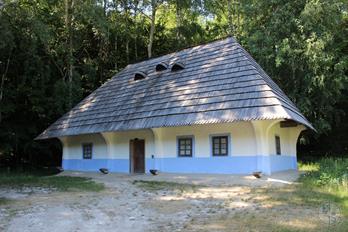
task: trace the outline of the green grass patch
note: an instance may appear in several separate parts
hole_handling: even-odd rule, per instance
[[[301,176],[299,180],[302,184],[302,185],[298,187],[297,192],[301,196],[308,201],[316,203],[317,202],[332,202],[337,204],[341,209],[343,214],[348,218],[348,158],[323,158],[316,162],[301,164],[299,166],[300,171],[306,171],[306,173]]]
[[[0,206],[6,205],[11,203],[12,200],[5,198],[1,198],[0,196]]]
[[[100,183],[95,182],[89,178],[81,177],[59,176],[44,176],[37,173],[29,173],[23,172],[25,173],[18,172],[10,173],[2,172],[0,175],[0,188],[12,188],[35,187],[41,187],[46,188],[55,189],[59,191],[100,191],[104,189],[104,185]]]
[[[300,171],[309,172],[318,171],[319,169],[319,163],[313,163],[315,162],[307,163],[299,162],[298,165],[298,167]]]
[[[264,202],[275,203],[275,205],[286,205],[289,207],[297,206],[303,208],[313,207],[316,211],[318,217],[322,217],[321,220],[326,219],[332,218],[331,224],[325,224],[326,227],[318,231],[347,231],[348,225],[348,218],[347,195],[343,195],[334,191],[328,191],[327,189],[313,186],[303,185],[302,184],[295,186],[291,186],[273,189],[272,188],[268,189],[259,190],[259,193],[265,193],[269,198],[263,201]]]
[[[328,205],[340,208],[338,209],[343,215],[346,221],[348,227],[348,175],[348,158],[324,158],[315,162],[307,163],[299,163],[299,171],[306,171],[299,179],[300,184],[292,186],[285,187],[278,189],[266,189],[260,190],[271,196],[270,201],[276,201],[283,203],[301,205],[307,205],[317,207],[324,207]]]
[[[325,158],[313,163],[299,164],[300,170],[308,172],[301,177],[301,181],[307,184],[318,186],[324,186],[327,188],[340,188],[344,189],[348,191],[348,158]]]
[[[307,163],[299,163],[299,169],[306,172],[299,178],[299,184],[280,187],[282,188],[261,188],[253,190],[255,195],[260,195],[264,194],[268,197],[262,200],[264,204],[265,202],[276,205],[281,205],[305,207],[310,207],[317,208],[318,212],[318,216],[322,215],[322,211],[328,211],[326,215],[333,215],[338,212],[339,214],[343,216],[341,221],[331,226],[329,231],[345,231],[348,226],[348,192],[347,183],[348,159],[336,158],[325,158],[315,162]]]
[[[183,192],[196,191],[199,187],[203,187],[201,186],[189,184],[180,183],[163,181],[148,181],[140,180],[136,180],[132,182],[137,186],[149,191],[169,190],[171,191],[176,190]]]

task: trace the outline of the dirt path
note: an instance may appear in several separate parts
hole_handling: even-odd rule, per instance
[[[280,194],[284,191],[288,191],[289,187],[285,186],[260,185],[252,186],[247,183],[235,185],[228,183],[218,185],[210,184],[208,180],[205,185],[184,189],[169,186],[160,190],[151,190],[143,186],[134,184],[134,180],[149,181],[146,176],[116,176],[111,175],[107,177],[95,176],[95,180],[104,182],[107,187],[104,191],[96,193],[92,192],[83,193],[75,192],[37,192],[17,198],[17,200],[4,205],[0,210],[0,230],[13,232],[20,231],[107,231],[269,231],[274,230],[281,231],[285,230],[322,231],[328,229],[327,217],[320,217],[319,208],[315,206],[301,205],[293,205],[286,201],[279,201],[272,199],[272,195],[266,193],[269,188]],[[170,176],[165,179],[157,178],[163,181],[171,180]],[[1,190],[0,195],[5,195],[6,190]],[[188,178],[184,179],[184,183],[188,184]]]

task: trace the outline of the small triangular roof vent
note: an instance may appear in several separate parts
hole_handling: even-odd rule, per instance
[[[181,70],[185,68],[185,66],[182,62],[179,61],[175,62],[172,66],[171,71],[177,71]]]
[[[163,71],[167,69],[168,69],[168,64],[164,62],[160,62],[160,63],[156,65],[156,71]]]
[[[145,79],[147,75],[146,73],[142,71],[139,71],[135,73],[134,77],[134,81]]]

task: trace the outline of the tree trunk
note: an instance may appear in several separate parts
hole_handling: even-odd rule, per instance
[[[152,56],[152,49],[154,36],[155,28],[156,11],[158,9],[156,9],[157,7],[156,0],[151,0],[152,11],[151,18],[151,25],[149,38],[148,49],[148,58],[151,58]]]
[[[134,48],[135,52],[134,50],[135,58],[136,62],[138,59],[137,42],[137,35],[136,33],[134,40]]]
[[[235,32],[237,39],[239,39],[240,31],[240,8],[239,10],[240,6],[240,2],[237,0],[236,6],[236,10],[237,22],[235,28]]]
[[[11,50],[7,60],[5,69],[3,74],[1,78],[0,93],[0,106],[3,99],[4,86],[5,80],[6,74],[7,76],[8,69],[10,62],[12,51],[13,50]],[[2,120],[2,112],[0,109],[0,124]]]
[[[234,34],[233,16],[233,2],[231,2],[235,0],[228,0],[228,31],[229,29],[228,34],[231,36],[235,35]]]
[[[115,71],[118,71],[118,38],[117,34],[118,22],[117,24],[118,20],[116,16],[116,18],[115,27],[116,29],[114,45],[115,55],[114,54],[115,59],[114,68],[115,66]],[[118,1],[116,0],[113,1],[114,5],[114,8],[116,12],[116,14],[120,13],[118,11]]]
[[[180,39],[180,31],[179,29],[181,25],[181,13],[179,4],[180,0],[176,0],[176,39],[179,43]]]
[[[72,28],[72,13],[74,4],[74,0],[65,0],[65,24],[67,32],[67,40],[68,54],[67,58],[68,74],[69,97],[68,100],[70,109],[72,106],[72,95],[73,75],[73,47]]]
[[[126,59],[128,65],[129,63],[129,40],[127,37],[125,45],[126,47]]]
[[[125,17],[125,22],[126,30],[125,28],[126,34],[125,48],[126,50],[126,59],[128,65],[130,59],[129,58],[129,38],[131,35],[129,28],[130,26],[130,9],[129,2],[128,0],[124,0],[122,1]]]
[[[106,16],[106,15],[107,11],[106,13],[107,9],[107,4],[108,0],[104,0],[103,3],[104,16]]]
[[[138,30],[137,17],[139,1],[134,1],[134,7],[135,5],[134,12],[134,20],[135,28],[134,45],[134,50],[135,60],[139,59],[138,58],[137,43],[138,34]]]
[[[114,47],[115,51],[115,71],[118,71],[118,57],[117,59],[118,53],[118,38],[116,34],[115,39]]]

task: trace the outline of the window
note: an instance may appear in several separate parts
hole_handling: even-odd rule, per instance
[[[212,142],[213,156],[227,156],[228,154],[228,136],[215,136],[213,137],[212,138]]]
[[[82,145],[83,155],[83,159],[92,159],[92,152],[93,144],[91,143],[87,143]]]
[[[156,65],[156,71],[163,71],[167,69],[168,67],[167,63],[163,62],[160,62],[160,63]]]
[[[181,157],[192,157],[193,145],[193,139],[191,138],[179,138],[178,141],[178,156]]]
[[[134,81],[136,81],[141,80],[146,78],[147,74],[145,72],[139,71],[135,73],[134,77]]]
[[[185,66],[182,62],[177,62],[175,63],[174,63],[171,69],[171,71],[175,71],[173,72],[177,71],[182,70],[186,67]]]
[[[277,155],[281,155],[281,150],[280,137],[279,136],[275,136],[275,140],[276,152]]]

